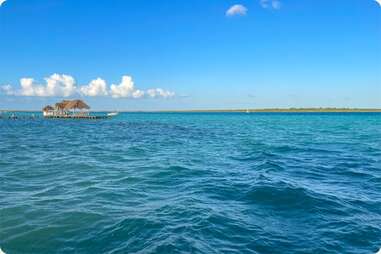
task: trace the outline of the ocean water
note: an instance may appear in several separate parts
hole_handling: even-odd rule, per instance
[[[84,120],[50,120],[38,119],[0,120],[0,247],[6,254],[37,253],[269,253],[273,254],[296,253],[376,253],[381,246],[381,114],[373,113],[284,114],[198,113],[124,113],[111,120],[90,121]]]

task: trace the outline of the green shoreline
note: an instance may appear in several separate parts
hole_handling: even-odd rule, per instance
[[[207,112],[214,113],[357,113],[374,113],[381,112],[381,109],[372,109],[368,108],[364,109],[356,108],[269,108],[265,109],[229,109],[213,110],[215,109],[207,110],[172,110],[164,111],[166,110],[158,111],[151,111],[154,112],[181,112],[198,113],[196,112],[205,113],[209,113]]]
[[[183,110],[121,110],[117,112],[126,112],[136,113],[140,112],[151,113],[376,113],[381,112],[381,109],[365,108],[266,108],[262,109],[217,109]],[[1,110],[0,108],[0,112],[37,112],[40,110]],[[101,111],[97,110],[93,111],[94,112],[113,112],[108,110]]]

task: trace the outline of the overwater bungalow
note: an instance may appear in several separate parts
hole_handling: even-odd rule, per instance
[[[59,102],[54,105],[54,107],[49,105],[43,108],[43,116],[46,118],[67,118],[94,119],[99,119],[106,118],[110,117],[108,115],[104,116],[98,116],[90,115],[90,111],[89,113],[90,108],[84,101],[80,100],[64,100],[60,102]]]
[[[45,117],[49,116],[53,116],[54,114],[54,108],[52,106],[48,105],[49,106],[45,106],[43,109],[43,116]]]

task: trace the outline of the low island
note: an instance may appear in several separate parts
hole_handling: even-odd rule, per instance
[[[178,110],[158,111],[161,112],[185,112],[183,113],[189,112],[222,113],[374,113],[381,112],[381,109],[371,108],[264,108],[260,109],[211,109],[189,110]]]

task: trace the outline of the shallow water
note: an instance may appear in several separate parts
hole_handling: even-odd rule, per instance
[[[0,120],[0,246],[7,254],[28,253],[271,253],[375,253],[381,246],[381,114],[374,113],[284,114],[196,113],[124,113],[111,120],[94,121],[78,120]]]

